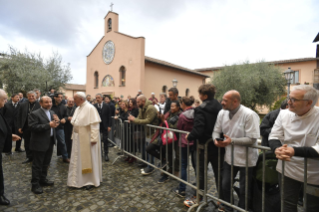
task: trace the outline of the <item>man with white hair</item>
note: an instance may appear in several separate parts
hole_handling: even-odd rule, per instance
[[[158,103],[158,99],[155,97],[155,93],[153,92],[152,91],[151,96],[149,99],[152,103],[154,105]]]
[[[17,121],[18,132],[23,135],[25,151],[26,151],[26,160],[21,163],[25,164],[33,161],[33,154],[31,150],[30,149],[30,145],[31,131],[28,125],[28,118],[31,113],[41,107],[39,103],[39,102],[36,101],[36,93],[33,91],[29,91],[27,94],[27,100],[20,104],[20,106],[18,114],[18,123]]]
[[[288,98],[288,110],[282,110],[279,114],[269,136],[269,144],[271,148],[275,153],[278,159],[277,170],[279,173],[279,181],[281,189],[284,191],[284,212],[297,212],[297,204],[300,190],[303,189],[304,175],[304,158],[308,158],[307,182],[308,184],[307,188],[314,188],[313,190],[319,189],[319,161],[314,159],[319,159],[319,142],[318,138],[319,134],[319,108],[315,106],[318,99],[318,93],[314,88],[308,85],[299,85],[294,87]],[[319,205],[319,197],[307,192],[307,205],[307,212],[311,212],[318,211]],[[282,161],[286,161],[284,176],[282,176]],[[281,177],[284,177],[284,187],[281,186]]]
[[[86,187],[86,191],[94,187],[92,186],[98,187],[102,181],[102,162],[101,155],[100,132],[100,124],[101,120],[98,112],[93,105],[86,101],[86,95],[82,92],[77,92],[74,96],[74,101],[77,107],[71,120],[71,124],[73,125],[73,132],[72,136],[73,138],[71,158],[69,167],[68,180],[67,185],[71,187],[81,188],[82,187]]]

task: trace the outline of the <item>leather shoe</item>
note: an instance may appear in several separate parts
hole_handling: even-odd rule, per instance
[[[62,162],[66,163],[70,163],[70,159],[67,158],[62,160],[64,161]]]
[[[85,190],[89,190],[93,188],[95,186],[91,185],[87,185],[86,187],[85,185]]]
[[[54,184],[54,182],[52,181],[50,181],[47,179],[43,181],[41,181],[38,183],[42,186],[53,186]]]
[[[25,152],[25,150],[20,149],[16,149],[15,152],[22,153],[20,152]]]
[[[3,195],[1,196],[0,197],[0,205],[10,205],[10,201]]]
[[[27,158],[26,160],[21,163],[24,164],[32,162],[32,159]]]
[[[109,161],[109,159],[108,155],[105,155],[105,161]]]
[[[38,185],[39,186],[32,186],[32,187],[31,191],[35,194],[42,194],[43,192],[43,191],[42,187]]]

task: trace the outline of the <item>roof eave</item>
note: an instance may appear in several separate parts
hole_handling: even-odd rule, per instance
[[[197,75],[207,78],[211,77],[209,76],[204,74],[198,73],[188,70],[176,67],[175,67],[168,65],[158,62],[148,59],[145,59],[145,62],[148,62],[163,66],[175,69],[177,70],[186,72]]]

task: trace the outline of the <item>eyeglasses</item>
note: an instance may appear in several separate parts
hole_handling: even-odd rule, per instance
[[[309,101],[309,99],[297,99],[289,97],[288,99],[287,97],[287,101],[291,101],[291,103],[294,103],[300,101]]]

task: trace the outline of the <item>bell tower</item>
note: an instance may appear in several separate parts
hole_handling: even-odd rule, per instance
[[[116,32],[118,32],[118,14],[111,11],[109,11],[107,15],[106,15],[104,19],[105,21],[105,34],[115,31]]]

